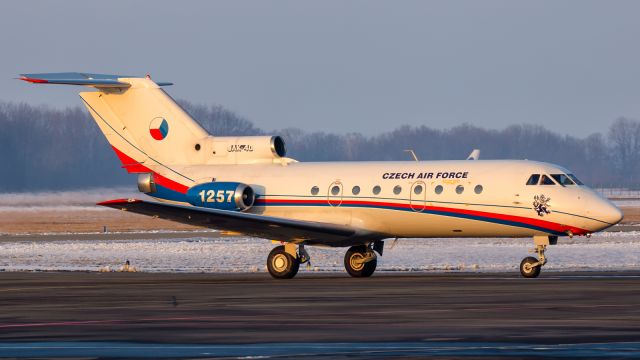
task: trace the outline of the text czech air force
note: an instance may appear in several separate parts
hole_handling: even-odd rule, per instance
[[[389,172],[382,174],[382,179],[464,179],[468,178],[468,172],[456,171],[449,172],[417,172],[419,173],[411,172],[403,172],[399,173],[393,172]]]

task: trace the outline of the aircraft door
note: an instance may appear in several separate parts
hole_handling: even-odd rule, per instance
[[[421,181],[417,181],[412,184],[410,194],[410,206],[413,211],[420,212],[424,210],[426,206],[426,184]]]
[[[339,181],[335,181],[329,186],[328,191],[327,199],[329,204],[330,205],[334,207],[340,206],[342,202],[343,190],[343,184]]]

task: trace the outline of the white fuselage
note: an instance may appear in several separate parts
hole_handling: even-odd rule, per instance
[[[515,160],[484,160],[480,161],[363,162],[291,163],[283,165],[220,165],[173,167],[176,171],[201,183],[213,181],[234,181],[250,185],[257,194],[256,204],[248,212],[272,216],[345,225],[393,237],[525,237],[539,235],[583,235],[598,231],[613,225],[621,219],[622,213],[613,204],[584,185],[525,185],[532,174],[568,174],[567,169],[546,163]],[[539,214],[534,207],[535,196],[544,195],[546,213]],[[423,191],[415,191],[419,185]],[[442,192],[435,192],[441,186]]]

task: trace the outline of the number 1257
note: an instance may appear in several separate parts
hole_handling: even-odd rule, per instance
[[[217,202],[220,203],[225,202],[225,194],[226,196],[226,202],[231,202],[234,194],[234,190],[218,190],[217,192],[214,190],[203,190],[199,192],[199,194],[202,202],[213,203]]]

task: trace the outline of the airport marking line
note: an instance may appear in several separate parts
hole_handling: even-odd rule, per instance
[[[0,328],[15,328],[38,327],[53,327],[74,326],[97,325],[122,324],[128,324],[140,322],[159,322],[166,321],[170,322],[175,321],[195,321],[199,322],[218,321],[226,316],[209,316],[205,317],[172,317],[150,318],[126,319],[115,319],[95,320],[73,321],[44,322],[32,323],[2,324],[0,324]]]
[[[58,327],[75,326],[98,325],[125,324],[133,324],[141,322],[165,322],[188,321],[203,322],[218,321],[229,318],[225,315],[220,316],[180,317],[160,317],[129,319],[114,319],[94,320],[72,321],[41,322],[33,323],[0,324],[0,329],[39,327]],[[534,310],[546,309],[550,306],[523,306],[513,307],[507,306],[505,307],[484,307],[449,309],[440,309],[422,310],[421,313],[437,313],[448,312],[471,311],[486,311],[521,310],[525,309]],[[564,306],[568,309],[610,308],[623,308],[636,307],[636,304],[598,304],[594,305],[578,305]],[[399,311],[394,313],[403,313]]]

